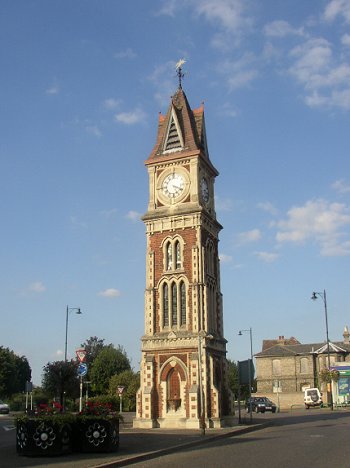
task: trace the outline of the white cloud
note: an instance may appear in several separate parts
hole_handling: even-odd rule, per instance
[[[234,118],[238,116],[238,111],[233,107],[231,103],[225,103],[224,105],[220,106],[220,111],[219,111],[221,116]]]
[[[120,104],[120,100],[118,100],[114,98],[108,98],[104,100],[103,105],[106,109],[113,110],[118,108]]]
[[[244,232],[241,233],[237,235],[237,240],[239,244],[243,244],[247,243],[256,242],[260,240],[262,236],[260,230],[258,229],[252,229],[252,230]]]
[[[313,38],[296,47],[291,50],[290,55],[296,59],[293,65],[290,69],[290,73],[295,76],[298,80],[308,88],[314,88],[322,76],[321,73],[327,71],[330,64],[330,60],[332,55],[331,45],[326,39],[320,38]]]
[[[58,84],[55,79],[54,83],[50,87],[45,90],[45,94],[52,95],[56,95],[60,92],[60,88]]]
[[[127,213],[126,218],[132,221],[139,221],[141,216],[141,214],[135,211],[132,210]]]
[[[346,63],[337,63],[333,55],[331,44],[325,38],[313,38],[296,47],[291,50],[290,55],[295,62],[289,67],[289,73],[296,78],[299,83],[303,85],[306,93],[305,100],[306,104],[312,107],[319,107],[323,106],[332,107],[339,107],[345,109],[350,109],[350,66]]]
[[[238,60],[226,60],[222,62],[217,66],[217,70],[226,77],[227,83],[231,91],[241,88],[249,86],[252,81],[258,76],[258,72],[256,62],[256,57],[251,53],[246,53]]]
[[[71,216],[70,219],[71,223],[74,228],[82,228],[86,229],[87,227],[87,223],[79,220],[76,216]]]
[[[344,34],[341,39],[342,44],[346,46],[350,46],[350,34]]]
[[[279,254],[270,252],[262,251],[257,251],[259,252],[254,252],[254,255],[258,257],[261,260],[267,263],[272,263],[276,261],[279,257]]]
[[[272,22],[265,25],[264,30],[265,35],[269,37],[283,37],[291,35],[303,36],[304,32],[302,28],[296,29],[291,26],[287,21],[281,20],[276,20]]]
[[[108,288],[103,291],[99,292],[98,295],[103,297],[112,298],[118,297],[122,294],[121,293],[118,289],[112,288]]]
[[[224,199],[221,198],[217,195],[215,195],[215,205],[217,210],[220,211],[231,211],[233,206],[233,202],[232,200],[228,198]]]
[[[35,282],[29,285],[28,290],[28,291],[36,293],[42,293],[46,291],[46,288],[44,284],[40,281],[36,282]]]
[[[219,257],[219,258],[222,264],[223,263],[230,263],[232,260],[232,256],[224,254],[220,254]]]
[[[137,108],[133,111],[127,112],[123,112],[115,114],[115,120],[126,125],[131,125],[136,124],[145,120],[146,115],[144,111],[139,108]]]
[[[59,349],[59,351],[58,349],[55,353],[55,356],[60,357],[64,355],[64,352],[63,351]]]
[[[350,24],[350,4],[349,0],[331,0],[326,7],[324,13],[324,17],[326,21],[334,21],[338,16],[342,16],[348,24],[349,22]]]
[[[197,15],[202,16],[210,22],[217,24],[222,28],[237,34],[238,32],[251,26],[251,19],[246,16],[245,13],[247,2],[243,0],[203,0],[199,1],[195,0],[191,0],[190,3],[192,4]]]
[[[102,210],[100,213],[103,217],[107,219],[111,219],[114,218],[117,213],[117,208],[113,208],[109,210]]]
[[[115,59],[122,59],[126,58],[131,59],[137,57],[137,54],[130,48],[126,48],[125,50],[121,51],[118,52],[113,55]]]
[[[278,211],[274,206],[272,203],[267,201],[268,202],[264,202],[258,203],[257,207],[263,211],[270,213],[271,215],[275,215],[279,212]]]
[[[168,61],[159,65],[155,66],[152,72],[147,78],[152,82],[156,89],[155,98],[157,102],[161,105],[169,105],[169,101],[170,97],[174,91],[174,82],[175,70],[176,60],[172,61]],[[187,54],[183,54],[185,57],[187,60]]]
[[[228,50],[238,46],[243,35],[252,30],[253,20],[248,16],[247,11],[249,3],[245,0],[175,0],[165,0],[161,9],[157,14],[163,14],[176,18],[176,11],[181,8],[188,7],[194,12],[192,13],[202,21],[202,18],[214,27],[216,31],[211,40],[212,46],[221,50]]]
[[[332,184],[332,188],[338,192],[342,194],[349,193],[350,191],[350,185],[346,183],[343,179],[339,179]]]
[[[97,136],[95,137],[100,138],[102,135],[102,133],[100,129],[96,126],[86,126],[85,128],[87,132],[91,134],[92,135]]]
[[[288,242],[301,244],[309,240],[316,242],[320,247],[320,251],[322,256],[341,255],[350,255],[350,241],[343,238],[350,237],[350,233],[343,230],[350,225],[350,208],[344,204],[338,203],[332,203],[321,199],[315,200],[307,201],[304,206],[290,208],[287,214],[287,219],[279,221],[275,224],[278,229],[276,236],[276,240],[280,243]]]
[[[179,0],[164,0],[161,8],[156,14],[157,16],[164,15],[174,17],[175,15],[177,5],[178,7],[179,1]]]

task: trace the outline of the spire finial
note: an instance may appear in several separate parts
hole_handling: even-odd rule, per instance
[[[182,65],[186,63],[187,62],[183,59],[180,59],[176,64],[176,71],[179,81],[179,88],[182,89],[182,80],[184,76],[184,74],[182,71]]]

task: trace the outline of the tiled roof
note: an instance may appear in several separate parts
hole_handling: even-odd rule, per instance
[[[264,351],[269,348],[271,347],[279,344],[284,345],[291,345],[300,344],[300,343],[295,337],[285,338],[284,339],[284,335],[278,338],[280,339],[275,339],[263,340],[262,351]]]
[[[177,158],[181,159],[185,157],[197,155],[204,158],[215,174],[217,174],[216,170],[212,165],[209,159],[207,148],[205,127],[204,110],[203,104],[197,109],[191,109],[186,96],[182,88],[178,88],[171,100],[168,110],[165,116],[161,114],[159,116],[157,140],[155,145],[145,165],[157,162],[161,159],[165,160],[168,158],[172,160]]]
[[[303,355],[316,352],[322,348],[323,348],[322,353],[327,353],[327,347],[325,347],[325,342],[320,343],[301,344],[293,345],[277,345],[270,347],[259,353],[255,354],[255,357],[263,357],[282,356],[280,357],[291,355]],[[346,351],[350,353],[350,345],[342,342],[332,342],[333,345]],[[334,351],[331,346],[331,352],[335,352]],[[341,352],[341,350],[338,351]]]

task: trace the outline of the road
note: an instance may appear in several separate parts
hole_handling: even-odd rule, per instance
[[[129,460],[129,465],[142,468],[172,467],[207,468],[233,467],[246,468],[256,467],[263,468],[328,468],[332,466],[339,468],[350,468],[350,446],[349,442],[350,410],[334,411],[317,409],[308,411],[300,410],[290,413],[253,415],[254,424],[261,422],[271,422],[271,426],[248,433],[229,437],[228,433],[220,433],[226,437],[210,442],[210,430],[205,437],[196,432],[178,431],[174,433],[156,430],[137,432],[131,429],[125,429],[121,435],[121,449],[114,454],[73,454],[62,457],[42,458],[19,457],[15,452],[15,433],[12,417],[0,416],[0,468],[34,467],[79,468],[95,467],[110,463],[118,459],[125,466],[126,458],[138,456],[148,452],[147,461],[136,463]],[[175,452],[165,456],[160,456],[152,451],[176,446]],[[199,439],[204,443],[195,447],[185,449],[182,445]]]
[[[249,468],[253,467],[266,468],[327,468],[331,467],[350,468],[350,446],[349,442],[350,426],[350,412],[338,412],[309,412],[287,417],[282,414],[275,421],[273,426],[244,435],[232,437],[203,445],[195,448],[160,457],[144,462],[136,463],[131,466],[143,468],[169,468],[173,467],[190,468],[211,468],[230,467]]]

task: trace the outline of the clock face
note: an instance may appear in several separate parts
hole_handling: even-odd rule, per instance
[[[185,186],[185,180],[184,178],[181,174],[174,172],[170,174],[164,179],[162,186],[162,191],[165,196],[171,199],[177,198],[177,197],[181,195],[184,190]]]
[[[209,189],[207,180],[203,177],[201,180],[200,186],[201,190],[202,197],[205,203],[207,203],[209,200]]]

